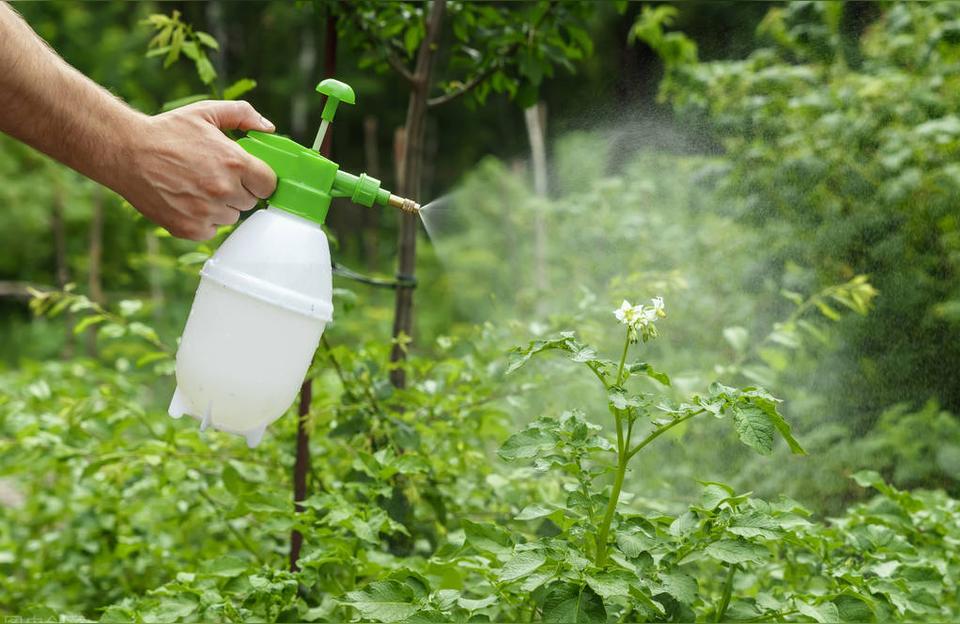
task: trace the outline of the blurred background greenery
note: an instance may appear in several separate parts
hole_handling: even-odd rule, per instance
[[[428,114],[421,190],[427,230],[421,232],[415,311],[413,391],[423,391],[430,360],[459,362],[496,401],[513,429],[541,414],[579,406],[600,422],[605,411],[590,412],[587,389],[547,363],[507,380],[501,377],[509,347],[558,330],[574,329],[601,347],[618,303],[665,296],[668,316],[648,357],[673,376],[677,396],[704,390],[711,381],[762,385],[778,396],[810,456],[790,459],[784,447],[775,452],[780,471],[731,447],[709,426],[673,437],[644,457],[631,476],[640,501],[669,509],[697,488],[696,479],[724,481],[765,495],[788,494],[821,514],[839,513],[862,494],[848,475],[869,467],[900,487],[960,490],[960,125],[960,5],[953,3],[683,2],[670,15],[660,3],[588,3],[580,23],[590,52],[538,80],[531,103],[496,92],[452,102]],[[58,289],[70,284],[97,304],[116,310],[122,300],[143,302],[123,318],[155,328],[161,342],[174,347],[189,308],[200,265],[217,243],[199,245],[166,237],[116,196],[0,135],[0,410],[5,452],[24,445],[23,414],[54,416],[94,384],[105,399],[148,419],[145,431],[93,426],[98,436],[117,436],[110,449],[148,444],[153,434],[194,436],[194,423],[168,423],[163,413],[173,385],[168,361],[151,361],[123,330],[75,329],[84,309],[51,318],[30,313],[27,288]],[[371,45],[350,34],[350,11],[373,7],[310,2],[212,2],[202,3],[18,3],[16,9],[66,60],[143,112],[157,113],[165,103],[206,91],[192,64],[145,56],[154,30],[143,22],[149,14],[180,11],[183,21],[217,38],[220,49],[209,51],[219,90],[241,78],[253,78],[257,87],[243,95],[283,131],[307,142],[319,121],[320,98],[312,89],[322,75],[331,6],[339,12],[336,76],[354,86],[358,105],[340,109],[333,131],[333,158],[349,171],[368,171],[396,188],[395,135],[406,119],[408,90],[399,76],[368,60]],[[337,263],[372,274],[392,276],[396,265],[397,216],[335,203],[328,224]],[[337,319],[326,335],[345,360],[365,344],[389,345],[394,294],[337,277]],[[27,473],[12,459],[3,465],[9,497],[31,496],[48,472]],[[276,426],[275,467],[288,471],[294,424],[289,417]],[[342,384],[319,371],[317,416],[341,400]],[[537,188],[530,136],[540,132],[546,144],[545,188]],[[390,393],[382,366],[362,367],[377,392]],[[439,81],[455,79],[456,63],[440,62]],[[166,579],[160,572],[131,589],[134,593]],[[523,107],[540,103],[538,131]],[[25,538],[6,525],[0,541]],[[105,418],[102,404],[89,417]]]

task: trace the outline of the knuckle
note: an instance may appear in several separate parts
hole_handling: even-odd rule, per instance
[[[233,189],[232,185],[229,182],[222,178],[215,178],[210,180],[207,186],[207,191],[210,196],[219,199],[225,198],[231,194]]]
[[[225,158],[224,163],[226,168],[232,171],[241,171],[245,169],[247,165],[244,159],[239,155],[234,154]]]

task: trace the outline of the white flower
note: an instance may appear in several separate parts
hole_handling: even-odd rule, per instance
[[[655,297],[651,300],[655,317],[660,318],[665,318],[666,316],[663,298],[659,296]]]
[[[641,339],[645,342],[657,336],[658,332],[654,323],[658,319],[666,316],[662,297],[656,297],[651,300],[652,306],[648,307],[643,305],[632,305],[625,299],[619,308],[613,311],[614,316],[628,328],[628,337],[631,342],[636,342]]]

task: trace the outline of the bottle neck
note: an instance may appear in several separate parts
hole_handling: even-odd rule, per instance
[[[268,203],[266,210],[270,213],[286,219],[294,221],[300,224],[305,224],[311,227],[322,230],[322,224],[316,221],[291,212],[285,209],[272,205]]]

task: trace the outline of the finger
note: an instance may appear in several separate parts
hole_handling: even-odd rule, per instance
[[[244,186],[240,185],[236,191],[232,196],[227,198],[226,204],[231,208],[241,211],[245,211],[254,208],[259,200],[259,198],[248,191]]]
[[[257,130],[271,132],[275,130],[275,125],[261,115],[247,101],[211,101],[205,103],[205,112],[216,126],[222,130],[234,129],[239,130]]]
[[[210,218],[215,226],[232,225],[236,223],[239,219],[240,213],[238,209],[228,205],[218,208],[212,212]]]
[[[241,181],[244,188],[257,198],[265,199],[271,196],[276,188],[277,184],[277,178],[275,172],[265,163],[259,159],[245,153],[244,161],[245,165],[241,173]]]
[[[208,224],[198,224],[189,226],[178,226],[167,229],[175,237],[196,241],[204,241],[213,238],[216,234],[216,226]]]

